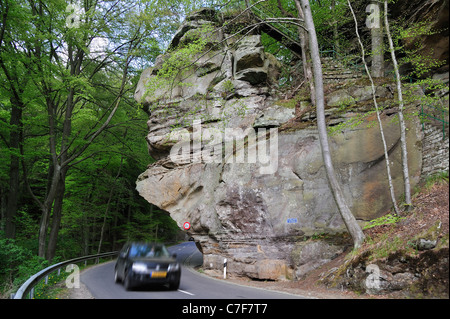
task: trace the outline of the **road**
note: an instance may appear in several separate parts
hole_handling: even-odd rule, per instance
[[[170,253],[177,253],[177,259],[183,263],[181,281],[179,289],[174,291],[170,290],[164,286],[149,286],[143,287],[134,291],[126,291],[122,285],[114,283],[114,269],[115,261],[110,262],[88,269],[81,274],[81,281],[89,290],[95,299],[101,299],[298,299],[303,297],[286,293],[272,291],[230,283],[223,280],[211,278],[192,269],[191,267],[202,263],[202,256],[195,246],[194,242],[187,242],[175,246],[169,247]]]

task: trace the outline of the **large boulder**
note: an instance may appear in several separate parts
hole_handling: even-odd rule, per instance
[[[294,109],[285,107],[269,87],[268,81],[275,81],[276,77],[268,78],[267,70],[277,70],[277,65],[269,55],[263,52],[259,36],[251,35],[211,51],[194,63],[188,77],[171,91],[178,92],[171,96],[145,95],[146,83],[155,76],[152,70],[143,71],[136,93],[136,99],[145,104],[154,104],[148,123],[149,131],[147,138],[150,155],[157,160],[137,180],[137,190],[149,202],[168,212],[180,227],[187,221],[191,224],[190,234],[203,249],[205,269],[223,269],[223,258],[228,258],[228,270],[232,273],[253,278],[274,280],[303,275],[326,260],[333,258],[339,247],[318,246],[304,247],[298,259],[292,257],[299,248],[297,242],[318,234],[341,235],[346,230],[329,188],[316,127],[313,121],[294,121]],[[350,209],[361,223],[379,217],[391,207],[383,148],[378,127],[373,116],[357,126],[343,130],[330,137],[332,157],[345,196]],[[399,198],[403,191],[399,126],[394,120],[395,110],[388,110],[382,116],[396,194]],[[412,117],[408,122],[407,138],[411,180],[413,185],[418,182],[421,170],[421,128],[417,118]],[[352,103],[367,102],[366,86],[354,84],[344,92],[353,98]],[[347,112],[328,110],[329,117],[338,123],[358,115],[357,107]],[[289,129],[282,129],[287,122],[300,124]],[[313,256],[315,250],[318,254],[312,263],[305,261]],[[256,70],[266,74],[262,76],[252,75]]]

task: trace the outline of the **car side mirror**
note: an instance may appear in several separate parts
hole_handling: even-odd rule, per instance
[[[127,256],[126,252],[121,252],[119,255],[120,258],[126,258],[126,254]]]

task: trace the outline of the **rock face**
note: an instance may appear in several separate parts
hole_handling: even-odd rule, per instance
[[[417,36],[405,39],[405,45],[408,50],[418,50],[418,53],[424,57],[437,61],[444,62],[432,68],[435,73],[443,73],[449,71],[449,34],[448,30],[449,16],[449,0],[410,0],[398,2],[391,6],[392,14],[393,18],[404,18],[403,24],[407,27],[411,27],[415,24],[427,21],[427,28],[434,31]]]
[[[148,86],[180,45],[188,33],[204,36],[202,32],[195,33],[206,25],[214,26],[218,23],[208,8],[188,17],[175,36],[171,46],[176,50],[158,58],[154,67],[144,71],[134,97],[150,109],[148,142],[150,155],[157,160],[137,180],[137,190],[146,200],[167,211],[180,227],[187,221],[192,225],[189,231],[203,251],[205,269],[223,269],[223,258],[228,258],[228,272],[258,279],[276,280],[301,276],[335,256],[343,246],[319,244],[315,246],[297,244],[303,239],[316,234],[340,234],[346,231],[328,186],[317,131],[313,120],[302,128],[283,130],[283,124],[294,118],[294,109],[286,107],[277,97],[275,89],[280,66],[273,57],[264,52],[259,35],[248,35],[241,38],[230,38],[213,31],[209,32],[206,48],[194,58],[187,75],[169,90],[160,88],[147,95]],[[383,151],[379,131],[373,116],[354,128],[339,132],[330,138],[332,155],[350,209],[361,222],[378,217],[391,207]],[[392,167],[393,180],[398,197],[403,193],[399,127],[392,119],[395,112],[391,111],[382,116]],[[411,119],[407,135],[409,148],[411,180],[413,184],[419,181],[421,169],[421,132],[419,122]],[[341,95],[355,103],[365,101],[367,86],[355,84]],[[358,115],[356,111],[341,113],[332,108],[327,110],[334,124]],[[339,97],[331,94],[327,98],[340,106]],[[379,90],[389,98],[388,90],[380,86]]]

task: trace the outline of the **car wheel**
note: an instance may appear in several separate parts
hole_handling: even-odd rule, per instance
[[[124,286],[127,291],[129,291],[133,289],[133,285],[132,280],[130,274],[130,273],[128,270],[125,275],[124,282]]]
[[[180,279],[179,277],[169,283],[169,289],[173,290],[177,290],[179,288],[180,284]]]
[[[114,279],[115,283],[120,283],[121,281],[120,277],[119,277],[117,269],[115,269],[114,275]]]

